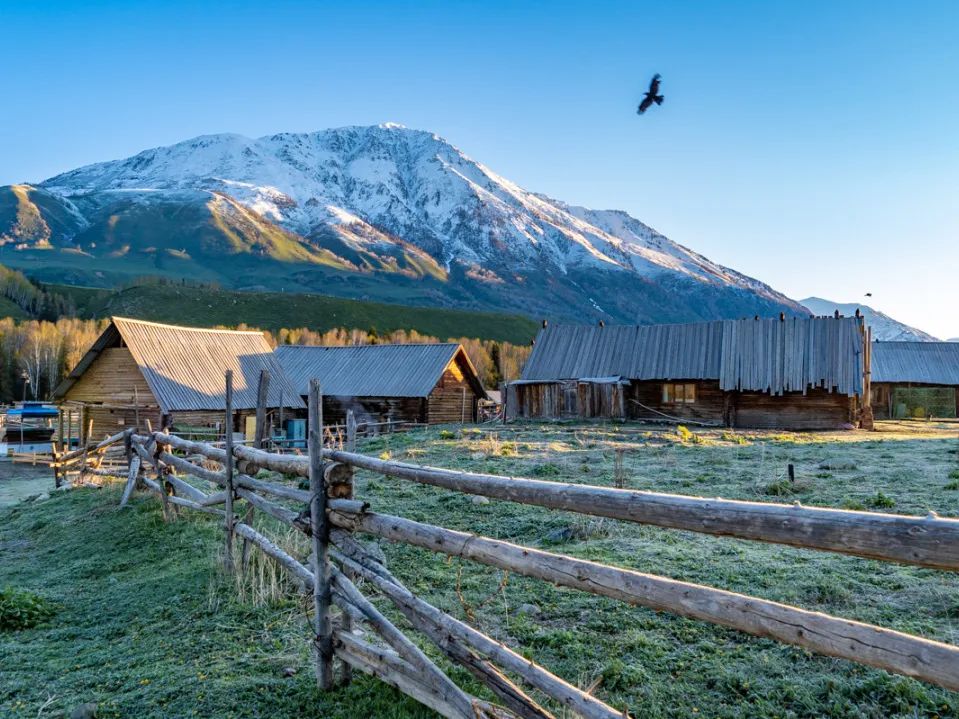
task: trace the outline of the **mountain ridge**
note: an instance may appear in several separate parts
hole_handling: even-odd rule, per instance
[[[54,266],[86,267],[100,261],[103,271],[122,272],[139,264],[163,274],[215,272],[222,261],[231,286],[254,282],[335,293],[370,293],[371,298],[512,311],[587,321],[602,319],[633,322],[676,321],[777,313],[802,314],[804,308],[764,283],[717,263],[673,241],[622,210],[592,210],[525,190],[468,156],[436,134],[390,124],[270,135],[255,139],[233,134],[205,135],[173,145],[149,149],[128,158],[93,164],[62,173],[37,184],[0,188],[0,243],[14,250],[3,253],[3,261],[16,265],[20,254],[48,250],[48,275]]]
[[[858,309],[863,315],[867,323],[871,328],[874,340],[887,341],[907,341],[930,342],[941,341],[930,334],[901,322],[865,304],[849,303],[838,303],[818,297],[809,297],[801,301],[802,305],[807,308],[815,315],[832,315],[836,310],[845,315],[853,315]]]

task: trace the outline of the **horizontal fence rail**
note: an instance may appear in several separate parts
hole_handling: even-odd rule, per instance
[[[318,390],[311,389],[310,455],[289,455],[241,445],[225,448],[160,432],[138,434],[128,431],[109,440],[126,442],[129,467],[121,503],[125,505],[138,486],[160,496],[165,517],[172,520],[182,508],[210,514],[243,544],[243,567],[249,550],[257,548],[284,568],[295,583],[315,596],[317,678],[321,688],[332,688],[331,656],[351,667],[376,676],[441,714],[456,719],[555,719],[554,715],[519,685],[531,687],[570,713],[590,719],[621,719],[627,714],[574,686],[501,643],[416,596],[354,538],[361,533],[457,557],[589,593],[722,626],[959,690],[959,647],[889,629],[716,588],[594,562],[381,513],[353,497],[352,470],[361,469],[430,486],[507,501],[649,525],[780,544],[953,571],[959,569],[959,520],[909,516],[675,495],[464,472],[376,459],[358,453],[321,447],[322,423]],[[464,692],[360,591],[360,581],[390,601],[411,627],[490,690],[501,704],[495,704]],[[251,519],[255,510],[311,537],[312,552],[306,564],[253,527]],[[256,475],[261,470],[310,480],[310,491]],[[371,630],[380,643],[371,643],[351,631],[358,622]],[[184,479],[186,475],[211,485],[205,492]]]
[[[324,457],[350,466],[418,483],[513,502],[662,527],[753,540],[953,571],[959,570],[959,520],[937,517],[933,512],[924,517],[714,498],[707,498],[456,471],[384,460],[339,450],[324,449]],[[236,456],[254,466],[306,477],[310,461],[302,456],[274,454],[246,447],[236,447]],[[207,451],[206,456],[218,461],[226,455]],[[181,448],[196,451],[195,443],[182,443]]]

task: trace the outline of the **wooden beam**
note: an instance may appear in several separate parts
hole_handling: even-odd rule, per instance
[[[319,380],[311,379],[309,385],[308,408],[308,437],[311,529],[314,564],[313,570],[316,580],[314,586],[314,619],[317,681],[321,690],[330,690],[333,686],[333,639],[330,609],[332,598],[331,569],[328,555],[329,539],[329,525],[327,515],[327,497],[323,476],[322,443],[323,439],[322,398]]]
[[[661,611],[665,611],[730,627],[751,634],[803,647],[822,654],[841,658],[930,682],[954,690],[959,690],[959,647],[867,624],[839,618],[741,594],[550,553],[493,539],[446,529],[394,516],[330,511],[330,520],[336,526],[352,531],[360,531],[453,556],[458,556],[520,574]]]
[[[326,450],[325,456],[338,462],[423,484],[520,503],[657,526],[822,550],[942,569],[959,570],[959,520],[940,518],[934,515],[919,517],[824,508],[695,497],[463,472],[394,462],[336,450]]]
[[[266,432],[266,408],[270,379],[270,372],[266,369],[261,369],[259,376],[255,420],[255,429],[253,446],[258,449],[263,448],[264,439]]]
[[[234,512],[233,505],[234,493],[233,424],[233,370],[226,370],[225,375],[225,447],[224,464],[226,484],[225,514],[224,527],[225,536],[224,559],[224,568],[231,573],[235,570],[233,547],[234,541]]]

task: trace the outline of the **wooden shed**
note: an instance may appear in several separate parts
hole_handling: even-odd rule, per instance
[[[860,318],[798,318],[731,320],[698,323],[643,326],[552,326],[542,329],[520,379],[507,385],[506,418],[585,418],[687,420],[734,427],[811,429],[838,427],[858,422],[867,376],[866,330]]]
[[[959,342],[874,342],[872,346],[872,404],[876,418],[929,417],[956,418],[959,401]]]
[[[122,428],[138,426],[145,430],[148,421],[155,430],[165,426],[223,426],[225,410],[224,375],[228,368],[234,372],[234,430],[243,430],[245,416],[255,413],[259,379],[262,369],[270,373],[267,408],[303,409],[304,405],[298,393],[286,377],[269,344],[261,332],[205,329],[175,326],[115,317],[75,367],[54,391],[54,398],[62,407],[81,411],[81,426],[86,434],[92,420],[92,438],[115,433]]]
[[[441,344],[392,344],[337,347],[284,345],[276,348],[276,357],[302,397],[307,395],[310,379],[317,378],[322,383],[324,424],[342,424],[345,420],[347,411],[352,409],[358,422],[468,423],[477,421],[479,400],[487,396],[474,368],[462,346],[454,343]]]

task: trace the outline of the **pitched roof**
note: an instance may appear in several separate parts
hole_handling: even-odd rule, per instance
[[[959,385],[959,342],[874,342],[872,346],[871,379],[873,383],[903,383],[907,382],[925,384]]]
[[[234,376],[234,409],[255,409],[260,370],[270,371],[270,379],[267,406],[304,407],[302,401],[287,377],[261,332],[208,329],[176,326],[117,317],[113,317],[110,324],[76,366],[56,389],[53,395],[57,398],[63,397],[105,348],[123,344],[129,349],[159,405],[165,412],[225,409],[224,372],[232,368]]]
[[[461,345],[454,343],[438,344],[395,344],[348,346],[316,346],[280,345],[275,350],[278,360],[300,394],[305,396],[309,390],[309,381],[314,378],[321,380],[321,388],[324,395],[359,397],[427,397],[439,381],[450,362],[461,352],[469,371],[467,377],[481,397],[485,394],[474,369]]]
[[[522,380],[547,381],[616,375],[637,380],[718,380],[723,390],[763,391],[777,394],[817,387],[836,388],[842,394],[861,394],[863,381],[863,341],[861,320],[857,318],[787,318],[755,320],[728,320],[683,324],[639,326],[552,326],[542,329],[522,373]]]

